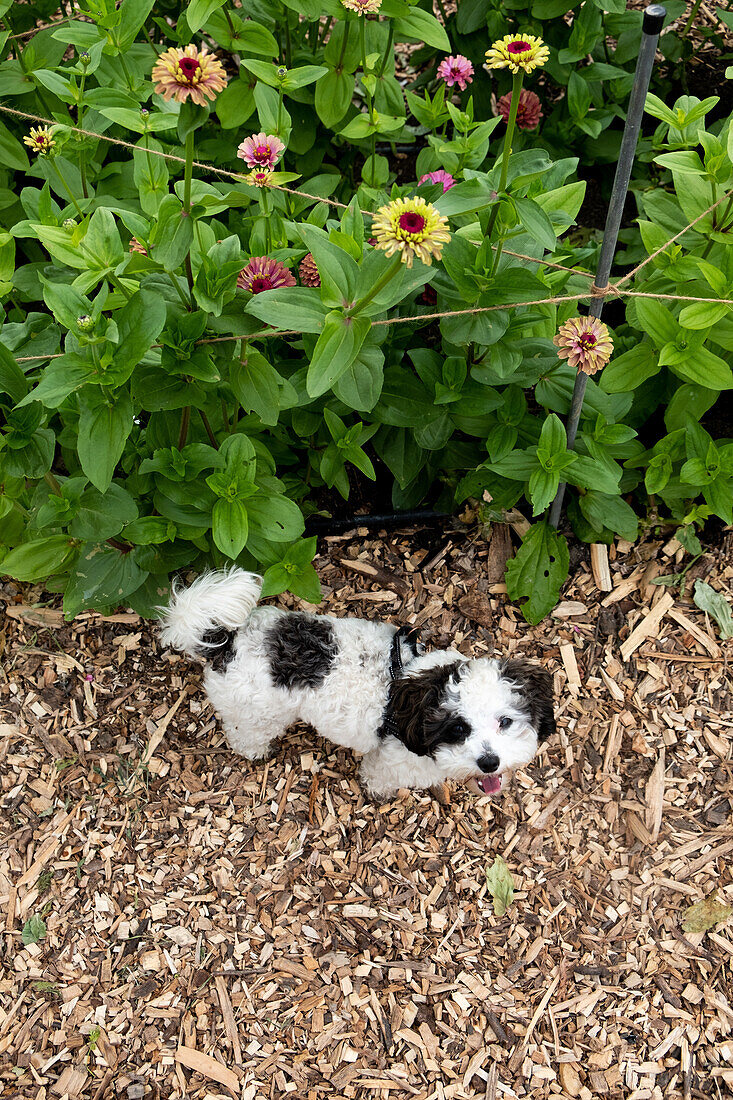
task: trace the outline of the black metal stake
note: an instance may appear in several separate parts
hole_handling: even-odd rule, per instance
[[[601,289],[607,288],[616,246],[635,155],[636,147],[659,36],[667,13],[665,7],[659,4],[651,4],[644,10],[641,44],[607,217],[595,281],[596,288]],[[587,382],[587,375],[579,370],[576,377],[567,427],[567,447],[572,450],[576,438]],[[560,483],[549,516],[551,525],[557,529],[567,483]],[[588,311],[591,317],[601,318],[604,296],[593,297]]]

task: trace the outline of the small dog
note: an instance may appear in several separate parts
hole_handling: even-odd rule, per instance
[[[187,590],[173,589],[169,607],[163,610],[162,642],[206,662],[204,688],[221,719],[230,748],[253,761],[268,755],[272,741],[299,720],[312,726],[324,738],[363,755],[360,772],[364,785],[375,797],[388,798],[400,788],[429,788],[449,778],[468,782],[477,794],[496,794],[505,784],[507,773],[530,762],[541,743],[555,731],[551,677],[546,670],[521,660],[468,659],[454,650],[425,653],[408,630],[387,623],[285,612],[270,606],[257,607],[263,578],[233,567],[230,571],[203,574]]]

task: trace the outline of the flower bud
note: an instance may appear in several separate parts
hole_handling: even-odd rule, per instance
[[[66,218],[63,223],[63,228],[70,230],[76,227],[76,223],[75,219],[71,218]]]
[[[88,315],[82,315],[77,318],[77,326],[80,331],[85,333],[91,331],[94,327],[94,321],[92,317]]]

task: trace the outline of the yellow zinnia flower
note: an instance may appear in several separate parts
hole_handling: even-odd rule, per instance
[[[173,47],[160,55],[152,71],[152,79],[155,83],[155,93],[162,94],[166,102],[173,98],[182,103],[190,97],[198,106],[206,106],[206,98],[213,100],[216,94],[226,86],[227,78],[222,65],[217,58],[208,53],[204,45],[199,51],[193,43],[183,49]]]
[[[443,245],[450,240],[447,217],[441,216],[435,207],[421,198],[400,198],[379,209],[372,223],[372,231],[377,247],[390,256],[398,252],[402,261],[410,268],[416,255],[427,266],[432,263],[432,258],[440,259]]]
[[[491,69],[509,68],[514,75],[521,70],[529,74],[534,68],[543,66],[549,58],[549,50],[544,44],[542,40],[532,35],[520,34],[506,36],[500,40],[496,41],[486,53],[487,67]]]
[[[29,136],[23,137],[23,142],[31,148],[35,152],[41,155],[47,154],[55,144],[50,130],[46,127],[31,128]]]

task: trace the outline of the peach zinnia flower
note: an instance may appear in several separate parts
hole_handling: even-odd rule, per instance
[[[429,181],[429,182],[442,184],[444,193],[454,186],[456,182],[452,176],[443,169],[440,169],[423,175],[418,182],[419,185]]]
[[[193,43],[182,49],[172,47],[159,57],[152,71],[152,78],[155,83],[155,93],[162,94],[166,102],[173,98],[182,103],[190,97],[198,106],[206,106],[206,98],[213,100],[218,92],[226,86],[227,78],[223,67],[217,58],[207,52],[206,46],[202,46],[200,51]]]
[[[543,114],[539,97],[533,91],[523,88],[520,94],[516,122],[518,129],[523,130],[536,129]],[[497,105],[498,112],[507,123],[511,108],[512,93],[507,93],[498,100]]]
[[[443,245],[450,240],[447,218],[440,215],[436,208],[421,198],[399,198],[380,208],[373,220],[372,227],[377,247],[385,252],[388,257],[398,252],[402,261],[411,269],[415,255],[428,266],[432,263],[432,258],[440,259]]]
[[[23,137],[23,142],[39,155],[46,155],[55,144],[51,131],[46,127],[31,127],[29,136]]]
[[[534,68],[543,66],[549,58],[549,50],[540,38],[530,35],[516,34],[507,36],[493,43],[491,48],[486,52],[487,66],[490,69],[508,68],[514,74],[522,70],[526,73],[531,73]]]
[[[283,287],[296,286],[296,281],[290,271],[280,262],[268,257],[251,257],[247,265],[240,273],[237,279],[237,286],[242,289],[248,290],[255,294],[268,290]]]
[[[552,339],[558,350],[558,356],[569,361],[570,367],[575,367],[587,374],[596,374],[609,360],[613,351],[613,343],[606,325],[596,318],[590,317],[577,317],[569,320],[560,327],[557,335]]]
[[[451,55],[444,59],[440,64],[437,71],[437,78],[443,80],[449,88],[457,84],[461,91],[465,90],[468,84],[472,82],[474,71],[473,64],[464,55]]]
[[[343,7],[360,14],[375,14],[381,9],[382,0],[342,0]]]
[[[283,143],[277,136],[267,135],[263,132],[251,136],[243,141],[238,147],[237,156],[244,161],[250,168],[272,170],[280,158],[285,148]]]

